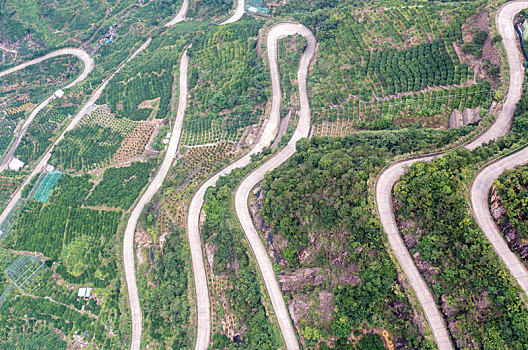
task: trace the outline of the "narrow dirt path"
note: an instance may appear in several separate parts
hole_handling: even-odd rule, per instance
[[[146,204],[151,201],[154,195],[161,187],[176,156],[182,131],[183,121],[187,104],[187,77],[189,58],[186,48],[181,57],[180,64],[179,87],[179,100],[177,113],[167,151],[163,161],[156,175],[132,212],[126,227],[124,235],[123,254],[123,259],[127,284],[132,320],[132,336],[131,349],[140,349],[142,330],[142,314],[138,294],[135,270],[134,249],[134,239],[137,223],[142,212]]]
[[[395,219],[392,201],[392,188],[409,166],[418,161],[430,161],[436,157],[441,156],[442,152],[437,154],[417,157],[396,162],[381,173],[376,180],[375,189],[377,210],[383,227],[388,236],[389,243],[410,284],[413,288],[432,330],[436,342],[440,350],[453,348],[446,326],[432,295],[427,285],[420,274],[401,237]],[[520,11],[528,7],[528,2],[510,2],[502,6],[497,13],[496,22],[500,34],[501,34],[508,58],[510,70],[510,85],[507,97],[500,113],[493,125],[485,132],[464,147],[471,150],[487,142],[505,135],[509,130],[515,109],[516,104],[521,97],[524,71],[513,27],[513,17]],[[502,257],[503,251],[495,248],[498,253]],[[486,208],[487,206],[487,194],[486,196]],[[515,276],[515,272],[510,270]]]

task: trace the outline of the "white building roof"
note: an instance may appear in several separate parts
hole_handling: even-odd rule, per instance
[[[78,297],[90,297],[91,295],[92,288],[86,287],[80,287],[78,291]]]
[[[91,113],[95,108],[95,106],[93,105],[91,105],[87,107],[85,113],[85,114],[89,114],[87,115],[91,114]]]
[[[10,162],[8,166],[10,170],[17,171],[19,171],[24,167],[25,163],[20,160],[16,158],[13,158]]]
[[[62,98],[64,94],[64,91],[62,89],[58,89],[54,94],[57,98]]]

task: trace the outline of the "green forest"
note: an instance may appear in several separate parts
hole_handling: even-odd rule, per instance
[[[456,141],[463,131],[438,132],[425,129],[411,129],[405,131],[381,134],[377,133],[361,133],[341,139],[317,138],[300,141],[297,145],[298,152],[282,166],[267,175],[262,185],[262,197],[258,197],[264,222],[270,225],[269,231],[265,230],[265,240],[275,242],[276,265],[282,275],[293,276],[303,273],[316,271],[316,276],[296,286],[284,281],[281,285],[289,304],[310,299],[309,309],[302,311],[298,326],[305,341],[312,349],[327,342],[341,349],[350,348],[348,337],[353,331],[357,336],[363,330],[386,328],[392,336],[395,346],[417,349],[425,349],[433,346],[419,330],[420,326],[414,323],[412,309],[400,284],[396,269],[387,252],[380,225],[374,217],[368,183],[394,155],[410,152],[430,146],[436,147]],[[326,295],[332,301],[322,305],[319,300]],[[315,310],[328,308],[329,315]],[[327,277],[318,278],[317,274]]]
[[[179,231],[171,234],[164,246],[163,254],[152,262],[154,266],[149,272],[149,277],[156,285],[152,288],[145,288],[145,293],[142,298],[144,318],[146,319],[146,333],[155,342],[166,342],[173,349],[185,349],[192,345],[188,342],[193,336],[186,331],[189,326],[190,309],[188,297],[189,289],[190,257],[186,243],[182,240],[184,232]]]
[[[528,311],[522,300],[516,287],[511,284],[508,273],[476,224],[469,211],[464,193],[464,177],[475,156],[465,150],[459,150],[429,163],[419,163],[412,166],[410,170],[395,187],[399,223],[407,245],[419,266],[420,271],[429,285],[440,309],[449,324],[458,325],[449,328],[452,337],[458,347],[463,348],[476,343],[479,347],[508,348],[522,349],[528,346],[524,335],[528,318]]]
[[[499,222],[500,226],[503,228],[508,225],[515,229],[521,242],[528,238],[528,169],[525,165],[514,170],[507,171],[498,179],[494,183],[494,189],[496,189],[501,204],[505,211]]]
[[[521,349],[528,346],[524,337],[528,316],[528,311],[517,287],[513,285],[508,272],[477,225],[468,208],[465,194],[476,169],[488,160],[525,144],[528,127],[528,99],[524,96],[518,104],[510,133],[500,140],[478,148],[471,152],[463,148],[451,152],[429,163],[416,163],[394,188],[398,222],[402,235],[422,274],[429,286],[441,311],[449,324],[456,325],[448,328],[456,346],[463,348],[475,343],[480,347]]]

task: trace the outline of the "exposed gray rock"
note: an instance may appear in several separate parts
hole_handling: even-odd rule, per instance
[[[453,110],[450,116],[448,126],[449,124],[449,128],[460,128],[467,125],[473,124],[481,120],[480,115],[480,107],[472,109],[466,108],[462,113],[458,110]]]

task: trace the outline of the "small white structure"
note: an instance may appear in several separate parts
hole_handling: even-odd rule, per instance
[[[64,91],[62,89],[58,89],[54,94],[55,97],[58,98],[62,98],[64,94]]]
[[[91,105],[87,107],[85,111],[85,114],[89,115],[95,108],[95,106],[93,105]]]
[[[78,291],[78,297],[81,298],[89,298],[93,295],[91,295],[92,288],[86,287],[80,287]]]
[[[51,171],[55,170],[54,166],[50,164],[48,164],[45,169],[45,172],[53,172]]]
[[[24,167],[25,163],[20,160],[16,158],[13,158],[10,162],[8,166],[10,170],[15,171],[19,171]]]

